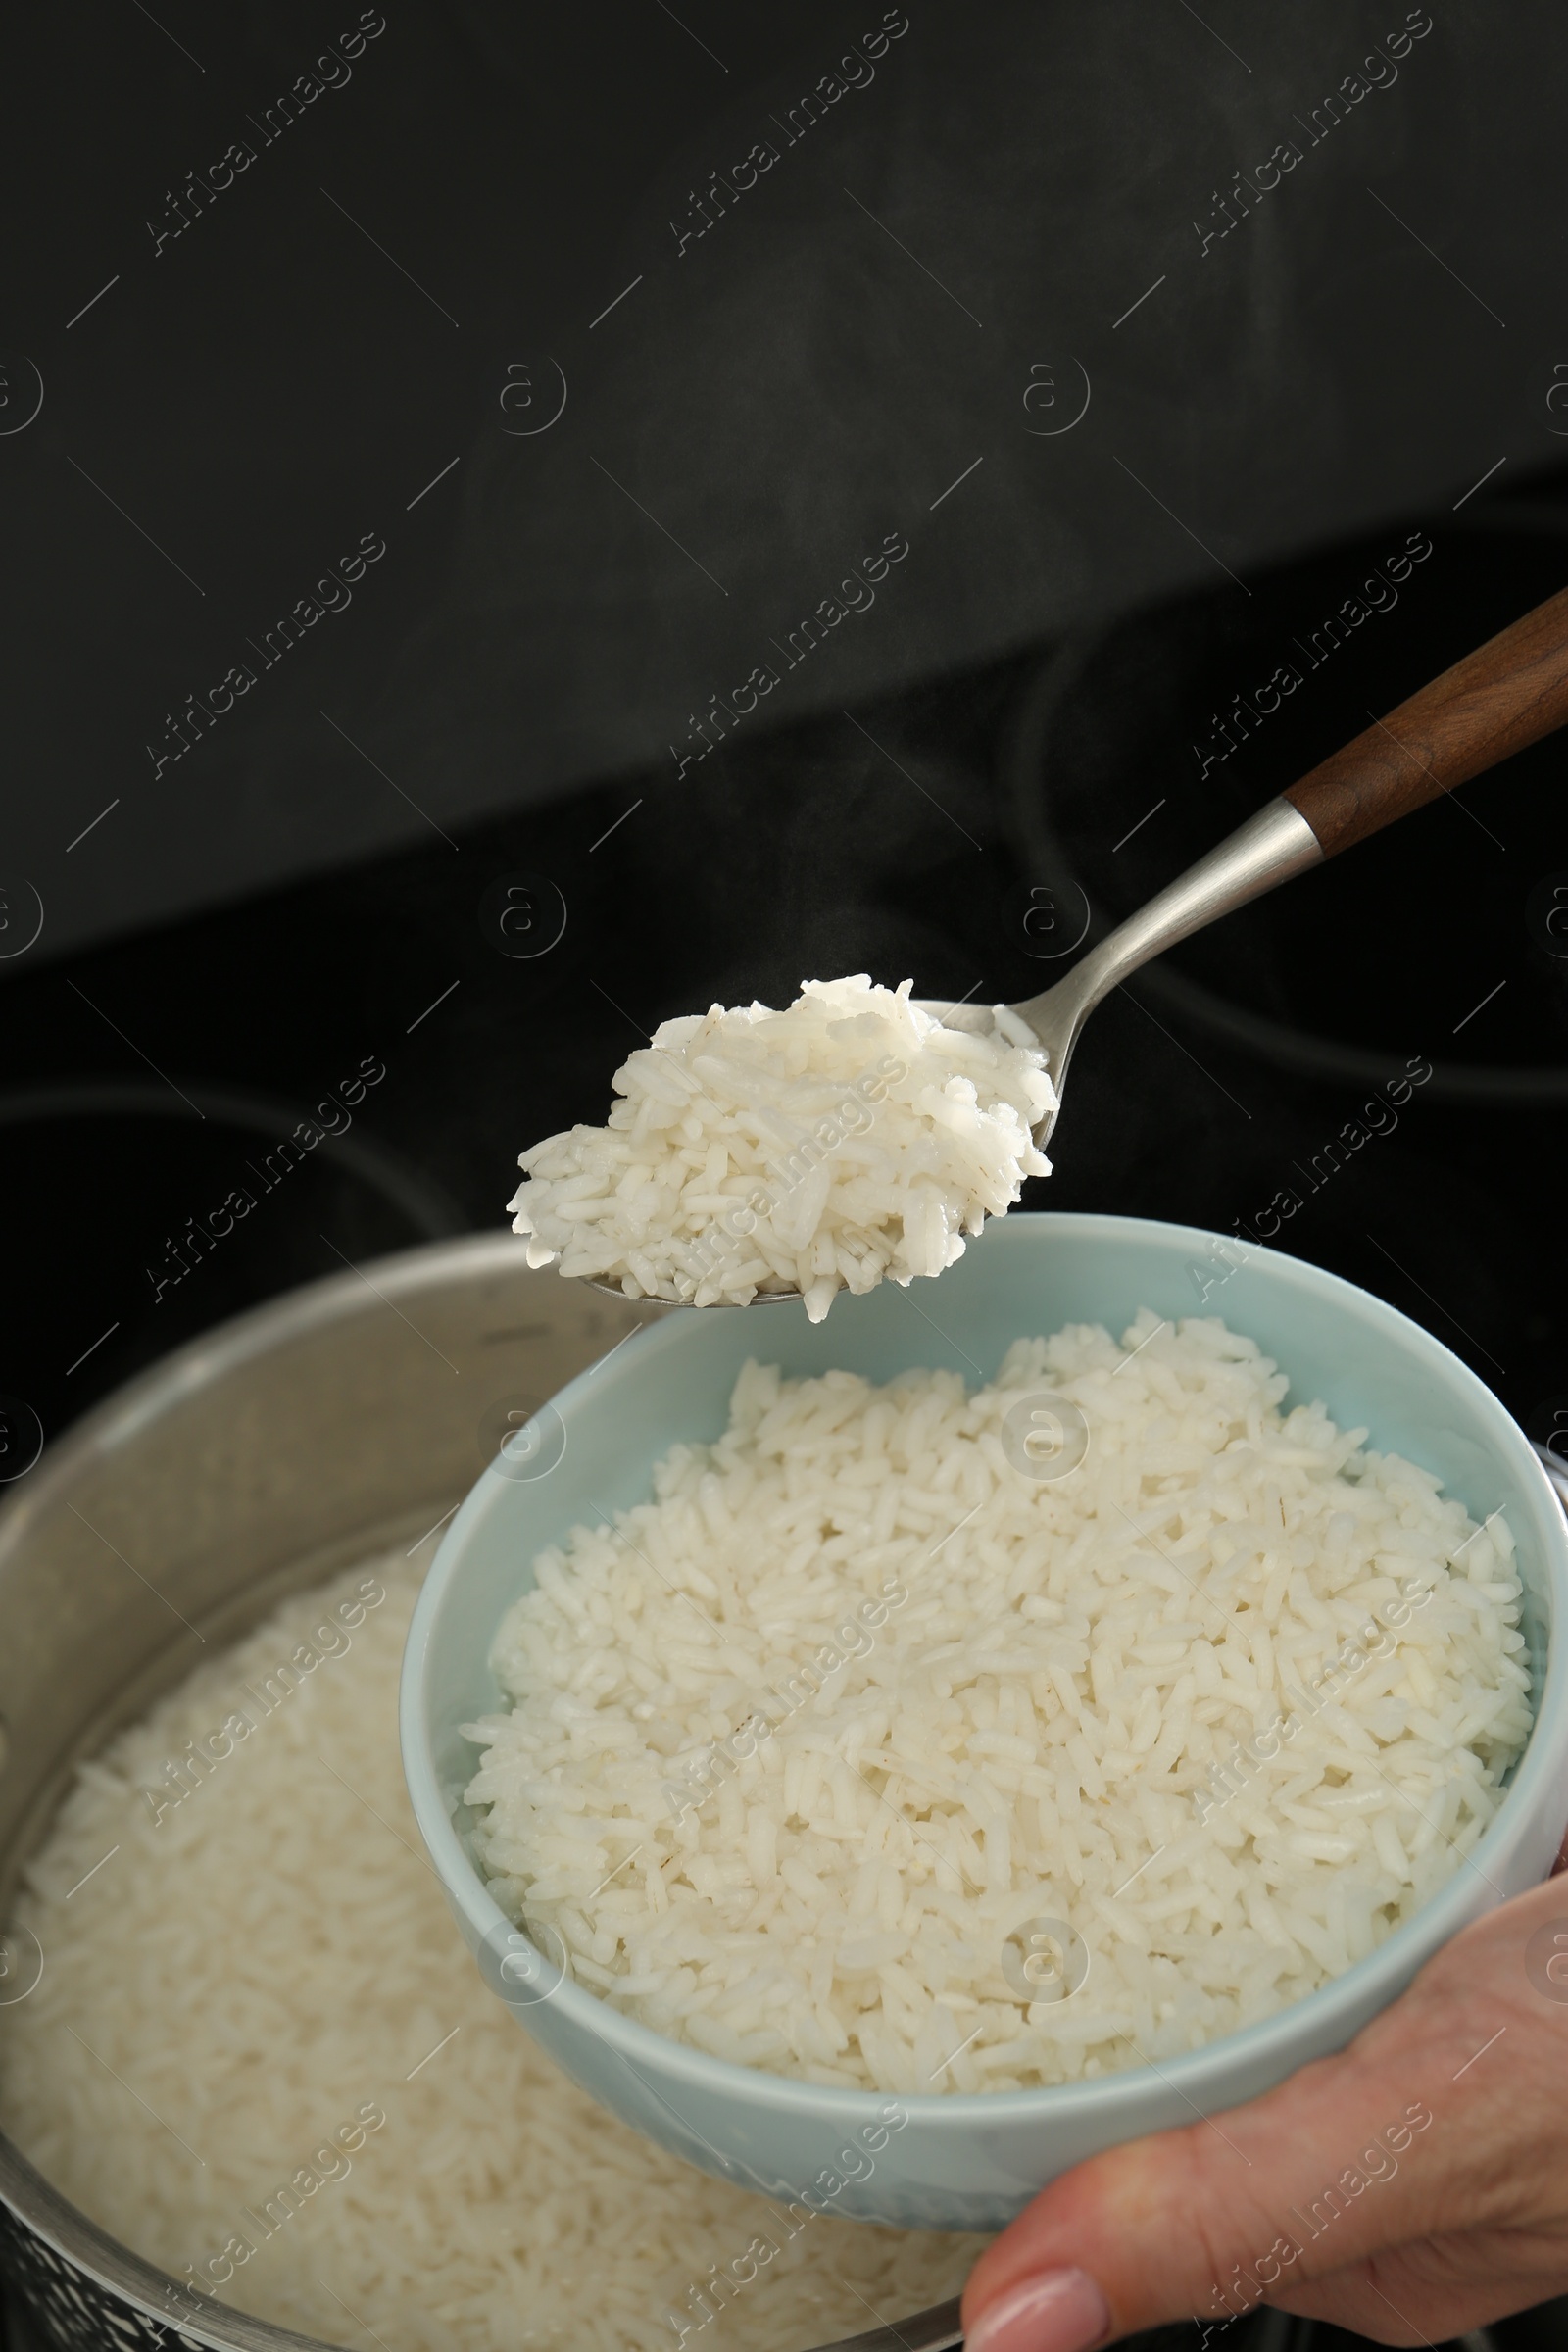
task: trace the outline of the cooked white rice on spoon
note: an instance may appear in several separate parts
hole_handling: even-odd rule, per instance
[[[783,1012],[760,1004],[669,1020],[614,1074],[615,1100],[604,1128],[577,1125],[521,1154],[526,1179],[510,1204],[532,1264],[617,1284],[628,1297],[746,1304],[760,1292],[802,1292],[811,1321],[823,1319],[837,1292],[937,1274],[962,1254],[965,1237],[1018,1201],[1024,1177],[1051,1172],[1031,1134],[1055,1100],[1034,1034],[1004,1006],[995,1008],[996,1035],[980,1037],[946,1027],[910,1002],[910,981],[892,992],[863,975],[808,983]]]

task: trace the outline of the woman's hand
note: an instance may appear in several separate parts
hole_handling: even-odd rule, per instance
[[[1429,1963],[1406,1992],[1338,2056],[1312,2063],[1260,2100],[1092,2158],[1049,2185],[978,2261],[962,2301],[968,2352],[1081,2352],[1130,2331],[1194,2316],[1217,2328],[1264,2301],[1398,2346],[1438,2341],[1568,2290],[1568,1881],[1556,1877],[1466,1928]]]

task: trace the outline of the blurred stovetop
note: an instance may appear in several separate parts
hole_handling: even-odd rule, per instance
[[[524,1145],[574,1120],[603,1118],[612,1071],[659,1019],[713,1002],[787,1001],[802,978],[863,969],[931,997],[1017,998],[1050,984],[1086,918],[1102,931],[1287,781],[1568,574],[1568,476],[1560,499],[1474,501],[1463,514],[1397,517],[1363,544],[1316,551],[1269,579],[1135,615],[1113,630],[935,681],[884,703],[715,747],[684,779],[627,773],[554,806],[54,962],[0,960],[8,1075],[0,1102],[5,1227],[14,1240],[0,1350],[0,1390],[31,1405],[50,1434],[167,1348],[274,1291],[439,1233],[497,1226]],[[1070,1106],[1029,1205],[1171,1216],[1229,1232],[1241,1226],[1363,1283],[1437,1332],[1542,1436],[1567,1398],[1562,1281],[1552,1241],[1568,1103],[1568,842],[1561,825],[1568,736],[1559,736],[1151,966],[1102,1007],[1075,1063]],[[280,1141],[308,1117],[340,1131],[281,1173]],[[1412,1061],[1436,1067],[1394,1117],[1377,1100]],[[1397,556],[1411,538],[1432,543],[1393,595]],[[1288,663],[1303,681],[1271,710],[1268,681]],[[1356,601],[1365,616],[1332,633],[1320,624]]]
[[[1349,2352],[1366,2341],[1330,2326],[1263,2309],[1212,2340],[1226,2346],[1226,2352]],[[1568,2337],[1568,2302],[1557,2302],[1452,2340],[1464,2352],[1559,2352]],[[24,2312],[13,2306],[0,2311],[0,2343],[6,2352],[52,2352]],[[1199,2327],[1184,2324],[1123,2340],[1135,2352],[1194,2352],[1201,2341]]]
[[[521,1147],[576,1119],[603,1119],[612,1071],[660,1019],[714,1002],[787,1001],[802,978],[864,969],[929,997],[1020,998],[1050,983],[1081,930],[1101,931],[1294,776],[1565,578],[1568,500],[1538,483],[1525,500],[1475,498],[1462,514],[1400,515],[1360,544],[1317,550],[1241,596],[1229,588],[769,736],[747,731],[685,772],[620,775],[544,810],[498,822],[56,962],[0,961],[9,1076],[0,1102],[5,1228],[11,1240],[0,1391],[36,1414],[47,1437],[167,1348],[270,1293],[437,1235],[499,1225]],[[1568,1436],[1565,1304],[1554,1224],[1568,1117],[1568,915],[1561,736],[1153,966],[1103,1005],[1079,1055],[1051,1181],[1030,1185],[1028,1205],[1165,1216],[1262,1235],[1381,1294],[1456,1349],[1537,1437]],[[291,1160],[279,1145],[307,1119],[340,1132]],[[1433,1074],[1401,1100],[1396,1081],[1430,1063]]]

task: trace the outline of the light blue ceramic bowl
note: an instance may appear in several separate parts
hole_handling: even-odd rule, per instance
[[[909,2227],[991,2230],[1005,2224],[1047,2180],[1102,2148],[1255,2097],[1311,2059],[1343,2047],[1461,1926],[1548,1873],[1568,1807],[1568,1527],[1531,1445],[1490,1391],[1429,1333],[1352,1285],[1289,1256],[1258,1249],[1217,1284],[1212,1236],[1191,1228],[1104,1216],[1013,1214],[995,1222],[942,1279],[840,1299],[815,1328],[799,1306],[671,1314],[571,1383],[540,1416],[533,1457],[481,1477],[442,1543],[412,1623],[401,1690],[402,1748],[415,1813],[463,1933],[487,1981],[570,2076],[628,2124],[713,2175],[853,2218]],[[1473,1856],[1420,1914],[1332,1984],[1263,2022],[1163,2065],[1035,2091],[903,2097],[890,2132],[881,2094],[830,2089],[726,2063],[654,2034],[568,1978],[509,1926],[472,1863],[461,1796],[478,1754],[457,1728],[500,1703],[486,1655],[505,1609],[529,1585],[535,1552],[578,1523],[648,1498],[651,1466],[675,1441],[718,1436],[735,1375],[751,1353],[798,1375],[845,1367],[882,1382],[909,1366],[947,1366],[989,1380],[1013,1339],[1090,1320],[1119,1334],[1143,1305],[1172,1320],[1203,1311],[1251,1336],[1290,1376],[1292,1402],[1321,1398],[1341,1426],[1368,1425],[1372,1444],[1434,1471],[1478,1520],[1505,1508],[1525,1588],[1536,1728],[1503,1803]]]

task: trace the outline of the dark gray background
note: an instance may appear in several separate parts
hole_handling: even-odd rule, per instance
[[[1430,31],[1332,133],[1309,146],[1304,119],[1408,13],[1394,0],[1321,0],[1289,10],[1148,0],[974,9],[911,0],[906,33],[792,147],[770,127],[884,12],[808,2],[784,14],[625,0],[582,13],[393,0],[346,87],[325,94],[156,258],[148,225],[359,12],[253,4],[213,16],[172,2],[153,21],[133,7],[36,18],[11,34],[9,395],[15,416],[39,370],[42,414],[0,440],[0,512],[9,561],[0,881],[31,880],[47,911],[34,959],[632,767],[673,794],[690,714],[734,687],[888,530],[908,536],[910,556],[749,721],[749,731],[950,669],[1192,584],[1215,584],[1419,503],[1441,512],[1505,458],[1504,484],[1562,452],[1545,395],[1567,347],[1561,20],[1543,1],[1436,0]],[[207,688],[367,530],[385,535],[385,559],[181,763],[152,773],[167,712]],[[683,253],[670,224],[763,134],[779,164]],[[1219,192],[1293,136],[1303,160],[1232,234],[1202,250]],[[533,410],[501,401],[530,368]]]

